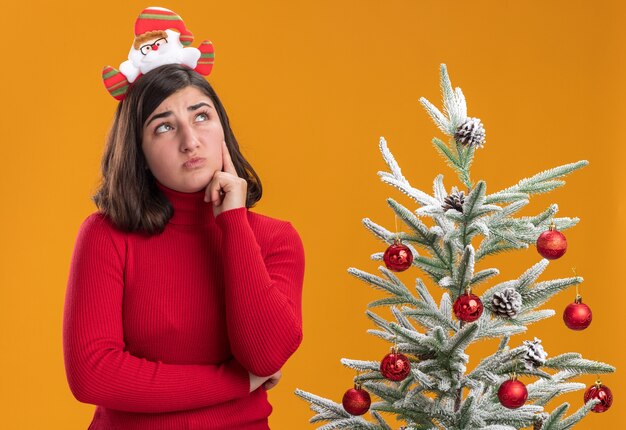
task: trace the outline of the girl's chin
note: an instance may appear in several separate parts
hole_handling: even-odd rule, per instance
[[[208,178],[203,175],[203,177],[199,177],[191,178],[183,183],[182,186],[189,190],[188,192],[198,192],[206,189],[212,179],[212,175]]]
[[[188,193],[198,192],[206,189],[213,177],[213,172],[208,172],[194,172],[197,174],[188,175],[184,175],[181,177],[176,178],[170,177],[169,180],[161,181],[160,182],[167,186],[168,183],[172,184],[168,187],[181,192]]]
[[[192,188],[188,187],[181,187],[178,189],[175,190],[177,191],[189,194],[203,192],[205,191],[206,187],[196,187]]]

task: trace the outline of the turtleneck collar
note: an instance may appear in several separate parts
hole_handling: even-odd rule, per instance
[[[171,189],[162,184],[155,179],[157,187],[161,190],[172,205],[174,209],[174,213],[169,222],[173,224],[194,225],[200,225],[214,222],[213,208],[211,203],[204,202],[205,191],[201,190],[196,192],[186,193]]]

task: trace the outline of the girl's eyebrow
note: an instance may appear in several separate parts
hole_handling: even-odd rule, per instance
[[[157,119],[167,117],[172,115],[172,111],[165,111],[163,112],[155,115],[150,118],[145,125],[146,128],[152,121],[153,121]],[[206,107],[212,108],[212,106],[205,102],[201,102],[194,105],[189,106],[187,109],[189,111],[193,111],[198,109],[203,106],[208,106]]]
[[[190,106],[187,109],[190,111],[196,110],[203,106],[208,106],[206,107],[212,108],[212,106],[205,102],[200,102],[200,103]]]

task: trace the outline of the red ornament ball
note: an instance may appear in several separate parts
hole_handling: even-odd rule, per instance
[[[524,384],[516,379],[510,379],[502,383],[498,391],[498,397],[501,404],[505,407],[511,409],[516,409],[524,405],[528,397],[528,392]]]
[[[542,257],[550,260],[557,259],[564,255],[567,249],[567,241],[564,235],[555,228],[554,224],[551,224],[550,229],[540,234],[537,240],[536,245],[537,250]]]
[[[387,268],[392,271],[401,272],[407,269],[411,266],[413,259],[412,253],[408,247],[404,245],[398,240],[394,244],[388,247],[383,256],[383,259]]]
[[[584,330],[592,323],[592,312],[588,305],[582,303],[582,298],[578,297],[574,303],[570,303],[565,309],[563,313],[563,319],[568,328],[575,330]]]
[[[596,399],[600,400],[600,403],[598,403],[591,409],[593,412],[600,413],[604,412],[610,408],[612,404],[613,400],[613,396],[611,390],[606,386],[597,382],[595,385],[588,387],[584,394],[584,400],[586,404],[589,400]]]
[[[382,359],[380,366],[380,371],[385,378],[392,381],[400,381],[405,379],[410,372],[411,368],[410,361],[404,354],[396,352],[391,352]]]
[[[482,315],[484,307],[480,298],[479,297],[468,292],[468,293],[459,296],[455,301],[453,307],[454,313],[459,320],[466,322],[472,322],[477,320]]]
[[[363,415],[368,411],[371,404],[371,399],[369,393],[365,390],[361,388],[357,385],[355,385],[355,388],[348,389],[344,394],[342,401],[343,406],[346,411],[352,415]]]

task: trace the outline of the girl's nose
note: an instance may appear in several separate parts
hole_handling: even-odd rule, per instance
[[[188,150],[192,150],[194,148],[198,146],[198,142],[194,132],[191,127],[186,125],[182,125],[179,129],[180,136],[181,140],[181,150],[184,152]]]

